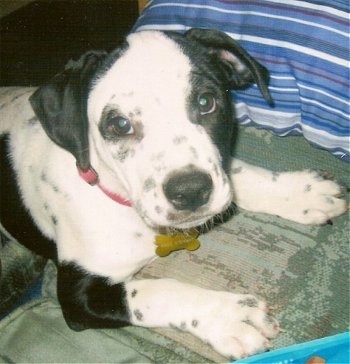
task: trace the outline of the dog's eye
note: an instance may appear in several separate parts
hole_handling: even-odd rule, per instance
[[[198,103],[200,114],[203,115],[211,113],[215,111],[216,109],[216,101],[214,97],[211,93],[204,93],[198,96]]]
[[[134,130],[129,120],[123,117],[114,117],[109,120],[108,130],[112,133],[120,136],[133,134]]]

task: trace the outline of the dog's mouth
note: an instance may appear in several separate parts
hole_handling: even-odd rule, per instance
[[[146,224],[152,228],[159,231],[162,230],[188,230],[188,229],[201,227],[201,230],[210,230],[212,226],[217,224],[219,222],[223,222],[228,214],[232,215],[233,205],[232,201],[227,201],[227,203],[218,210],[211,210],[204,207],[195,212],[191,211],[179,211],[172,209],[163,215],[163,218],[153,220],[146,212],[142,217]]]
[[[154,221],[147,216],[143,216],[143,219],[148,226],[158,231],[162,231],[164,230],[168,231],[177,230],[181,230],[179,231],[185,230],[205,224],[216,215],[209,214],[198,216],[193,216],[193,213],[186,217],[182,216],[181,218],[177,217],[171,212],[171,219],[165,219],[162,221]]]
[[[167,214],[167,221],[169,221],[169,225],[175,228],[180,229],[187,229],[198,226],[204,224],[214,216],[217,214],[208,213],[204,214],[202,212],[199,216],[198,214],[194,214],[191,212],[181,212],[177,213],[171,212]]]
[[[220,212],[198,216],[194,216],[193,213],[189,213],[187,217],[183,215],[181,219],[178,216],[176,220],[169,220],[169,224],[159,225],[156,227],[158,231],[164,232],[171,233],[175,231],[185,231],[193,228],[197,229],[201,234],[210,230],[215,226],[222,224],[229,220],[236,212],[236,206],[233,202],[229,202]],[[174,218],[173,212],[170,217]],[[181,214],[184,215],[184,213]]]

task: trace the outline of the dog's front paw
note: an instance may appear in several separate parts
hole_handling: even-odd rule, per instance
[[[301,172],[294,172],[290,173],[288,184],[289,189],[289,196],[285,196],[285,203],[281,200],[281,216],[303,224],[323,224],[335,217],[340,215],[346,211],[347,207],[347,203],[342,197],[342,188],[335,182],[329,179],[325,176],[313,171],[306,170]]]
[[[210,344],[219,353],[228,358],[240,359],[251,355],[265,351],[271,347],[269,339],[274,338],[279,333],[280,329],[279,325],[276,319],[269,315],[266,304],[257,300],[254,296],[248,295],[236,295],[224,292],[216,292],[215,299],[220,303],[220,307],[216,304],[212,305],[211,310],[205,317],[193,321],[195,328],[195,334]]]

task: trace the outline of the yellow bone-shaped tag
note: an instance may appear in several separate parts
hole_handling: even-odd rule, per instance
[[[161,257],[164,257],[170,254],[171,252],[183,249],[186,249],[192,251],[197,249],[200,247],[200,243],[198,239],[199,233],[196,229],[191,229],[186,231],[172,234],[156,235],[155,239],[155,243],[157,246],[156,250],[156,254]]]

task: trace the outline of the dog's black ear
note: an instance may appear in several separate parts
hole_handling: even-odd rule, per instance
[[[55,76],[50,82],[36,90],[30,98],[30,102],[35,113],[39,119],[45,131],[52,141],[70,152],[75,156],[78,167],[86,171],[90,165],[89,154],[88,131],[87,108],[87,102],[89,86],[91,79],[99,66],[105,58],[107,53],[100,51],[93,51],[85,54],[77,61],[70,61],[63,72]]]
[[[185,33],[185,38],[196,41],[207,47],[210,54],[213,54],[217,57],[227,76],[228,86],[233,89],[241,89],[246,87],[255,82],[258,86],[265,99],[269,104],[273,104],[273,102],[267,86],[269,79],[269,75],[267,69],[259,63],[252,57],[235,41],[231,37],[224,33],[216,30],[203,29],[193,28]]]

